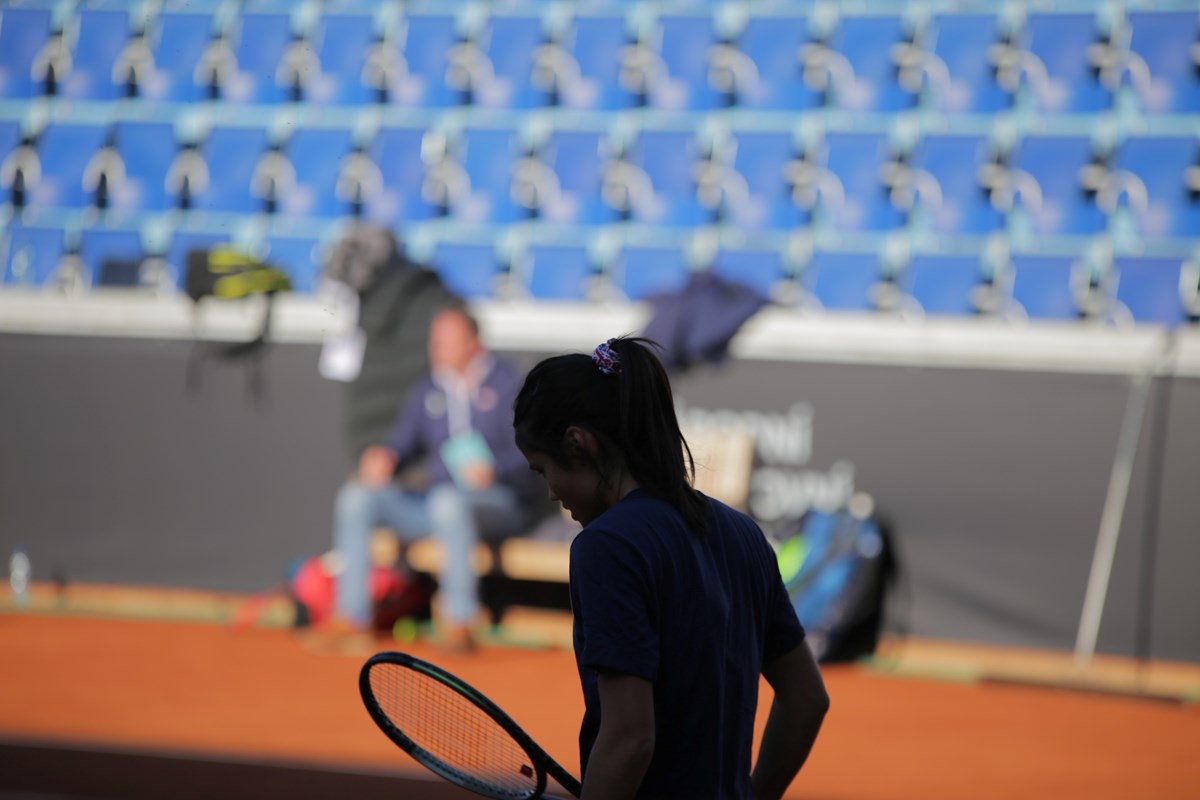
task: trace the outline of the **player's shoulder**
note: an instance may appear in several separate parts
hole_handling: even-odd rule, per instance
[[[755,520],[747,513],[731,506],[713,497],[705,496],[709,507],[710,520],[713,524],[739,530],[761,532],[761,528]]]
[[[647,489],[635,489],[601,518],[613,522],[619,522],[623,528],[671,527],[682,522],[682,517],[674,506]]]
[[[612,524],[594,523],[582,529],[573,539],[570,545],[570,560],[572,576],[576,576],[580,571],[593,572],[600,564],[627,563],[639,563],[644,561],[642,553],[644,537],[624,526]]]
[[[576,541],[594,542],[598,545],[602,540],[631,542],[636,545],[644,543],[655,533],[667,530],[682,523],[682,519],[671,505],[645,490],[637,489],[607,510],[588,525],[577,535]]]
[[[641,489],[635,489],[602,513],[584,529],[596,532],[618,533],[632,526],[644,525],[650,519],[661,514],[666,504]]]
[[[749,514],[713,498],[709,498],[710,514],[710,535],[720,537],[725,543],[725,547],[734,547],[745,552],[755,554],[756,558],[774,561],[774,550],[760,524]]]
[[[641,537],[646,533],[652,531],[661,533],[691,531],[680,511],[663,499],[645,490],[636,490],[596,520],[589,528],[597,534],[624,537],[628,536]],[[710,527],[726,531],[733,531],[761,535],[761,530],[755,520],[747,514],[711,497],[701,494],[708,506]]]

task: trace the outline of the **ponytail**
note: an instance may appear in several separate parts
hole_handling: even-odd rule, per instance
[[[618,455],[638,484],[675,507],[694,531],[703,534],[707,529],[707,503],[692,487],[694,464],[691,452],[680,430],[667,371],[653,351],[659,345],[640,337],[619,337],[600,345],[592,356],[577,354],[553,357],[540,362],[529,373],[514,405],[514,429],[521,449],[544,452],[560,464],[570,463],[564,440],[569,426],[578,426],[591,432],[601,444],[601,463],[595,465],[606,482],[603,464]]]

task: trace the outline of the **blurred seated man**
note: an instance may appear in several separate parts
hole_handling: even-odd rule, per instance
[[[447,309],[436,315],[430,325],[428,347],[431,373],[412,390],[386,442],[370,446],[361,454],[357,472],[339,491],[334,514],[334,545],[344,564],[336,585],[336,609],[342,622],[360,630],[368,629],[372,613],[368,582],[372,530],[383,526],[395,531],[405,542],[433,535],[442,545],[444,556],[439,582],[438,623],[443,644],[457,651],[471,648],[471,626],[479,612],[478,579],[471,565],[471,553],[480,537],[499,538],[521,533],[530,521],[528,509],[537,508],[538,487],[512,436],[512,406],[522,378],[512,366],[490,354],[479,339],[477,323],[462,309]],[[429,487],[419,492],[400,485],[395,474],[424,457]]]

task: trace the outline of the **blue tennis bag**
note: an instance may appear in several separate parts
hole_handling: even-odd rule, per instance
[[[862,516],[843,509],[833,512],[810,510],[777,543],[781,573],[799,619],[807,631],[809,644],[819,662],[828,663],[849,661],[875,653],[884,621],[885,601],[896,572],[894,554],[886,526],[875,516]]]

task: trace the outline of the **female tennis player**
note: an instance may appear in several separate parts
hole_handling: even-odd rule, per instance
[[[603,342],[592,355],[563,355],[543,360],[528,374],[514,406],[514,435],[532,470],[545,477],[550,493],[583,527],[571,546],[570,587],[574,618],[574,648],[586,704],[580,739],[584,799],[666,798],[763,800],[780,798],[809,755],[829,705],[828,695],[782,582],[774,551],[751,518],[690,488],[694,464],[678,425],[668,375],[646,339],[627,337]],[[760,673],[775,693],[758,759],[752,768],[751,749]]]

